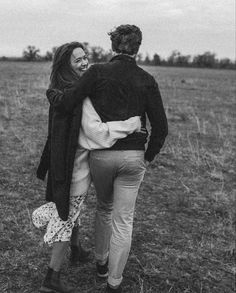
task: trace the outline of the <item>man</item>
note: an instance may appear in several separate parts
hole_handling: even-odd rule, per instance
[[[118,140],[110,149],[92,151],[90,157],[90,166],[93,180],[97,195],[97,203],[95,233],[95,255],[97,263],[97,274],[101,277],[108,277],[106,292],[122,292],[121,284],[123,271],[127,261],[131,245],[133,222],[133,217],[138,190],[142,181],[147,166],[161,150],[168,132],[167,121],[157,83],[151,75],[136,65],[135,58],[142,40],[142,34],[139,28],[133,25],[121,25],[109,34],[112,45],[112,50],[117,54],[108,63],[92,65],[79,81],[75,88],[66,90],[61,94],[57,95],[49,90],[48,97],[53,96],[54,106],[64,111],[71,112],[73,108],[87,96],[91,98],[93,105],[103,122],[121,120],[137,115],[141,116],[142,124],[142,132],[134,133],[123,139]],[[145,151],[145,144],[147,140],[146,114],[150,122],[151,130],[148,145]]]

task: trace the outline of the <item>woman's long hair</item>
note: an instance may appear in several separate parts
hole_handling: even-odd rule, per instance
[[[57,48],[53,60],[52,69],[50,77],[50,84],[49,88],[63,89],[72,86],[76,80],[80,79],[79,78],[78,74],[74,71],[72,67],[71,68],[70,60],[72,53],[75,48],[80,48],[84,50],[85,50],[83,45],[81,43],[77,42],[70,42],[72,43],[68,43],[64,44]]]

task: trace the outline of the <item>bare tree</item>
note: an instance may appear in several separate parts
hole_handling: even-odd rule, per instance
[[[196,56],[194,56],[193,60],[193,64],[198,67],[207,67],[211,68],[215,66],[216,64],[216,57],[215,59],[216,54],[208,51],[203,54],[200,54]]]
[[[39,59],[40,55],[38,54],[40,51],[40,49],[38,49],[34,46],[29,45],[23,52],[23,59],[25,59],[27,61],[35,61]]]

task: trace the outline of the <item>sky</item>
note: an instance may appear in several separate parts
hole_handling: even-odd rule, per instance
[[[47,51],[66,42],[74,41],[87,42],[92,46],[101,46],[106,50],[110,50],[110,40],[107,33],[120,24],[135,24],[141,28],[143,35],[143,40],[139,51],[145,56],[148,52],[151,57],[155,53],[165,58],[170,55],[173,50],[177,50],[184,54],[196,55],[208,51],[216,53],[218,58],[227,57],[235,61],[235,0],[230,0],[0,0],[0,56],[21,56],[24,49],[29,45],[33,45],[40,49],[41,55]]]

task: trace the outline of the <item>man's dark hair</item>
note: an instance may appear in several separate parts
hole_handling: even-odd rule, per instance
[[[121,53],[131,55],[135,54],[138,52],[142,39],[142,33],[140,29],[136,26],[134,25],[130,25],[126,24],[128,25],[121,25],[116,28],[112,31],[107,34],[111,37],[110,38],[112,43],[112,50],[117,53]]]

